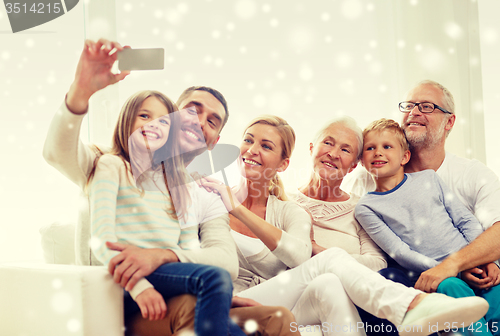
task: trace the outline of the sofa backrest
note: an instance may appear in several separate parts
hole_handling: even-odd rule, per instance
[[[75,223],[65,223],[55,222],[45,226],[40,229],[41,239],[41,244],[45,261],[48,264],[76,264],[75,253]]]

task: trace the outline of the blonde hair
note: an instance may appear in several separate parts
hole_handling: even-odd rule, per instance
[[[395,135],[399,142],[404,152],[405,151],[409,150],[408,142],[404,131],[398,123],[391,119],[387,119],[384,118],[371,122],[363,131],[363,140],[369,132],[374,131],[378,131],[380,132],[386,130],[391,132]]]
[[[251,126],[258,124],[263,124],[275,127],[281,139],[282,154],[281,155],[283,160],[290,158],[295,146],[296,135],[293,129],[283,118],[272,115],[262,115],[251,121],[245,129],[244,134]],[[286,202],[287,199],[284,186],[281,180],[277,174],[270,180],[269,193]]]
[[[112,147],[110,154],[117,155],[123,160],[125,165],[129,164],[128,169],[132,174],[132,167],[135,163],[130,158],[129,138],[134,131],[133,126],[141,107],[145,100],[151,97],[157,98],[167,109],[170,116],[171,124],[167,142],[163,147],[155,151],[152,158],[152,167],[153,171],[162,173],[165,181],[167,194],[170,198],[170,205],[166,210],[167,214],[172,218],[176,220],[185,216],[191,200],[187,188],[187,174],[179,147],[178,141],[180,128],[178,114],[173,112],[178,111],[177,105],[166,96],[160,92],[152,90],[144,90],[136,93],[127,99],[121,110],[113,134]],[[99,156],[94,161],[93,166],[87,182],[87,187],[94,175]],[[135,180],[137,180],[137,186],[141,193],[141,198],[144,194],[144,190],[141,187],[141,183],[144,179],[143,174]],[[174,188],[169,188],[166,174],[167,170],[170,178],[169,180]],[[174,198],[176,201],[177,209],[174,205]]]

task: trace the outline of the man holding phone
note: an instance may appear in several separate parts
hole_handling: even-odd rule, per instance
[[[118,43],[102,39],[97,42],[87,40],[78,64],[75,78],[66,96],[65,101],[52,121],[45,144],[43,154],[46,161],[60,171],[76,184],[83,188],[86,183],[94,161],[98,154],[79,140],[79,132],[83,118],[87,112],[90,97],[96,92],[125,78],[130,72],[125,70],[118,74],[112,74],[111,69],[117,58],[117,51],[125,49]],[[108,248],[122,252],[118,256],[114,257],[109,264],[109,270],[115,281],[123,287],[133,287],[140,278],[147,276],[162,264],[174,262],[188,262],[208,264],[224,268],[230,272],[233,276],[237,275],[237,259],[234,243],[230,235],[227,215],[223,215],[218,218],[199,224],[199,235],[202,253],[179,254],[167,249],[144,249],[117,243],[108,243]],[[200,127],[196,130],[182,126],[180,145],[183,152],[188,152],[193,141],[204,141],[208,149],[212,149],[219,139],[219,135],[228,118],[227,104],[223,96],[216,90],[206,87],[190,87],[182,93],[177,103],[180,109],[195,107]],[[161,329],[162,335],[168,335],[193,326],[195,298],[190,296],[182,296],[167,302],[168,311],[166,319],[158,321],[147,321],[139,317],[127,327],[135,335],[158,335]],[[279,307],[254,306],[255,302],[234,298],[233,304],[244,308],[234,308],[231,313],[241,326],[250,318],[258,323],[258,331],[266,335],[284,335],[299,334],[290,331],[290,323],[294,321],[293,315],[286,309]],[[85,265],[94,264],[89,246],[90,228],[88,212],[80,215],[77,231],[81,246],[77,262]]]

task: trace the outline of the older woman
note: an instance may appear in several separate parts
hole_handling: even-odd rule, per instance
[[[311,233],[313,256],[331,247],[338,247],[343,249],[359,262],[373,270],[378,271],[387,267],[384,254],[354,218],[354,209],[359,197],[344,192],[340,187],[344,177],[355,168],[362,154],[363,139],[362,132],[353,119],[348,117],[344,117],[332,121],[326,125],[318,132],[309,146],[312,163],[312,172],[307,183],[291,196],[293,200],[310,213],[313,225]],[[359,311],[361,319],[370,325],[389,324],[387,320],[379,319],[363,311]]]
[[[310,146],[313,170],[309,181],[291,198],[311,214],[314,233],[311,234],[313,255],[332,247],[339,247],[345,250],[354,257],[357,261],[375,271],[385,268],[387,264],[383,253],[354,218],[354,208],[359,198],[348,194],[340,189],[340,185],[345,175],[355,168],[362,152],[363,139],[361,130],[351,118],[344,117],[328,124],[319,131]]]
[[[293,129],[282,119],[273,115],[256,118],[246,129],[240,149],[239,161],[243,178],[238,186],[232,189],[209,177],[199,180],[203,187],[220,195],[230,214],[230,223],[237,246],[240,264],[240,274],[235,289],[240,290],[247,287],[239,296],[253,299],[264,304],[278,304],[290,309],[297,319],[298,325],[321,324],[323,332],[328,336],[342,332],[353,335],[365,335],[364,329],[359,326],[360,319],[354,304],[379,317],[388,319],[396,325],[402,326],[401,335],[414,334],[412,325],[428,326],[453,321],[467,325],[475,321],[475,317],[486,312],[487,306],[482,298],[452,299],[443,295],[431,294],[427,295],[421,292],[390,281],[358,262],[343,249],[333,247],[309,259],[311,248],[309,236],[311,228],[310,216],[292,202],[285,201],[284,191],[277,174],[287,168],[295,140]],[[339,177],[345,175],[352,167],[358,154],[356,146],[351,146],[354,159],[349,163],[330,159],[328,154],[316,157],[319,163],[340,171]],[[431,333],[424,328],[419,334]],[[349,198],[341,193],[340,197]],[[282,272],[291,267],[295,268]]]

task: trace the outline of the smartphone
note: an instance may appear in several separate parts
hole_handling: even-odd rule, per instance
[[[149,48],[147,49],[124,49],[117,54],[118,68],[120,71],[141,70],[159,70],[164,69],[164,48]]]

